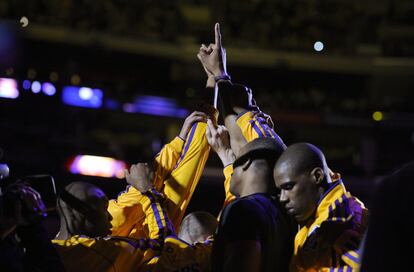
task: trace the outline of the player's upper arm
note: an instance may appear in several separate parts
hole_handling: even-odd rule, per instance
[[[155,158],[155,182],[160,181],[160,182],[164,181],[169,174],[173,171],[180,157],[184,144],[184,140],[178,137],[177,137],[169,143],[165,145]]]

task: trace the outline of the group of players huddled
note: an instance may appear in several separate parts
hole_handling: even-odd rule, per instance
[[[358,271],[360,264],[359,248],[367,226],[368,212],[364,205],[347,191],[339,174],[330,171],[322,151],[310,143],[296,143],[287,147],[275,131],[272,119],[258,108],[249,87],[233,83],[226,69],[226,52],[222,46],[219,24],[215,24],[215,43],[207,45],[202,44],[197,55],[207,75],[206,91],[214,95],[214,101],[207,101],[187,117],[179,135],[163,147],[153,161],[136,164],[124,172],[129,185],[116,199],[108,200],[103,191],[95,186],[84,182],[74,182],[65,187],[59,195],[57,202],[57,209],[60,220],[60,229],[52,243],[57,257],[52,270],[57,271],[283,271]],[[211,149],[216,152],[223,164],[225,196],[223,208],[217,217],[202,211],[191,213],[184,217],[188,205],[202,174]],[[44,251],[33,253],[40,258],[47,253],[49,258],[55,253],[45,245]],[[26,188],[26,198],[39,200],[39,196],[33,191]],[[30,230],[21,230],[21,236],[30,236]],[[223,125],[218,124],[219,113],[224,121]]]

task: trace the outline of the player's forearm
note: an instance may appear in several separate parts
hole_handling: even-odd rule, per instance
[[[174,233],[174,230],[172,229],[172,225],[168,217],[163,204],[164,199],[161,193],[160,193],[153,188],[152,189],[142,194],[143,196],[141,203],[142,204],[142,208],[145,214],[147,225],[148,223],[149,235],[149,239],[164,239],[165,237]]]
[[[223,165],[223,167],[227,167],[229,165],[233,164],[234,160],[235,160],[235,156],[233,151],[229,148],[227,149],[219,150],[217,151],[217,155],[218,155]]]

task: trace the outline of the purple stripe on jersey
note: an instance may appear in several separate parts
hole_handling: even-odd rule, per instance
[[[357,258],[353,256],[347,252],[348,253],[345,253],[343,254],[354,262],[357,263],[359,263],[359,262],[358,258]]]
[[[256,120],[257,120],[260,127],[261,128],[262,128],[265,133],[267,137],[272,137],[272,136],[269,132],[269,127],[264,119],[260,117],[256,118]]]
[[[338,272],[343,272],[343,268],[341,267],[339,267],[338,270]]]
[[[347,194],[343,194],[342,196],[342,200],[344,212],[345,213],[344,217],[349,217],[347,216],[351,213],[350,211],[349,204],[349,200],[346,195]]]
[[[261,138],[265,137],[264,135],[256,125],[254,121],[255,120],[250,120],[249,122],[253,128],[259,136],[259,138]]]
[[[337,186],[340,184],[342,184],[342,180],[340,179],[330,184],[330,186],[327,191],[323,194],[318,203],[318,206],[322,200]]]
[[[342,217],[342,209],[341,205],[339,201],[339,199],[335,200],[335,207],[336,205],[335,211],[335,215],[338,219]]]
[[[166,235],[167,236],[175,235],[175,233],[174,229],[171,224],[170,220],[167,215],[167,213],[164,208],[163,205],[160,205],[162,212],[164,216],[164,218],[166,222],[167,229],[166,232],[167,232]]]
[[[250,111],[248,110],[243,110],[242,112],[238,114],[236,118],[236,123],[238,119],[248,112]]]
[[[335,272],[335,268],[330,268],[330,272]]]
[[[149,198],[151,203],[151,207],[154,213],[159,230],[159,234],[160,238],[158,239],[163,239],[164,237],[164,231],[163,233],[164,227],[161,220],[160,214],[157,207],[155,200],[151,193],[147,194],[148,198]]]
[[[181,156],[174,169],[176,169],[183,159],[186,154],[193,139],[197,125],[199,123],[194,123],[196,124],[193,124],[188,141],[187,141],[183,152]]]
[[[352,272],[352,269],[349,265],[348,267],[347,265],[346,270],[345,272]]]
[[[117,196],[117,198],[121,195],[125,193],[127,193],[127,192],[131,186],[132,185],[128,185],[125,190],[120,192]],[[116,201],[117,201],[117,199],[113,199]]]

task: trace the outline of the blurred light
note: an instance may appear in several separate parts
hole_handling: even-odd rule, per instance
[[[54,82],[58,81],[59,77],[58,73],[56,72],[51,72],[49,76],[49,79],[53,82]]]
[[[79,97],[84,100],[88,100],[92,98],[93,94],[93,92],[91,88],[83,87],[82,86],[79,90]]]
[[[17,83],[16,80],[8,78],[0,78],[0,97],[5,98],[15,99],[16,98],[19,96],[19,92],[17,87]]]
[[[319,52],[323,50],[324,48],[324,44],[322,42],[318,41],[314,43],[314,50]]]
[[[20,20],[21,25],[23,28],[28,26],[29,25],[29,21],[27,17],[26,16],[22,16]]]
[[[112,110],[116,110],[120,108],[120,102],[117,101],[112,99],[106,99],[105,103],[105,107],[108,109]]]
[[[181,118],[185,117],[189,114],[187,109],[178,107],[175,100],[173,99],[163,97],[151,96],[139,96],[135,99],[134,103],[130,103],[124,104],[123,109],[125,112],[136,113],[150,114],[151,115],[172,117]]]
[[[34,79],[36,77],[37,73],[35,69],[30,68],[27,73],[27,77],[30,79]]]
[[[128,168],[125,162],[108,157],[95,156],[89,155],[77,155],[74,159],[69,166],[69,171],[74,174],[78,174],[91,176],[106,177],[115,177],[120,179],[124,178],[124,169]]]
[[[15,50],[19,47],[17,36],[17,32],[13,25],[6,23],[3,19],[1,24],[0,22],[0,62],[2,67],[12,66],[12,65],[16,64],[17,60],[18,50]]]
[[[33,81],[32,85],[31,86],[32,92],[35,93],[39,93],[41,90],[41,83],[37,81]]]
[[[383,120],[383,113],[379,111],[377,111],[373,113],[372,116],[373,120],[374,120],[378,122]]]
[[[76,75],[72,75],[71,80],[71,84],[76,85],[80,84],[80,82],[81,80],[79,75],[75,74]]]
[[[10,171],[8,165],[3,163],[0,163],[0,180],[4,178],[7,178],[9,175]]]
[[[43,83],[42,87],[43,93],[44,93],[49,96],[53,96],[56,92],[56,89],[54,85],[48,82],[44,82],[46,83]]]
[[[22,84],[23,89],[28,90],[30,90],[31,86],[31,82],[28,80],[24,80]]]
[[[98,89],[93,89],[86,87],[68,86],[64,86],[62,93],[62,99],[65,104],[75,106],[90,108],[99,108],[102,106],[103,94],[102,90]]]

